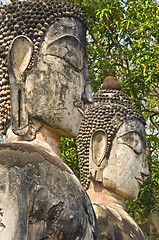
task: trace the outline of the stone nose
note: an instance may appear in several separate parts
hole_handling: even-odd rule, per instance
[[[147,178],[150,174],[147,161],[146,156],[143,157],[142,168],[141,173],[142,177],[144,180],[147,179]]]

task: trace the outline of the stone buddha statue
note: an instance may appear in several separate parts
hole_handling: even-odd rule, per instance
[[[145,236],[139,227],[127,212],[125,204],[127,200],[137,199],[140,188],[144,180],[149,174],[148,166],[146,160],[146,152],[145,121],[139,110],[134,106],[132,104],[129,98],[120,90],[120,86],[116,78],[110,76],[105,79],[101,88],[94,97],[94,103],[87,107],[81,125],[77,140],[81,180],[83,185],[87,191],[90,198],[93,204],[97,219],[97,240],[108,239],[115,240],[119,239],[124,240],[134,239],[138,240],[147,238]]]
[[[59,152],[59,143],[61,136],[73,137],[77,135],[82,117],[85,103],[92,102],[92,94],[88,74],[86,40],[86,22],[81,12],[70,3],[62,1],[44,0],[31,0],[27,1],[17,1],[7,5],[1,6],[0,11],[0,107],[0,133],[6,135],[6,143],[0,144],[0,240],[36,240],[40,239],[67,240],[95,239],[95,216],[89,198],[78,180],[73,173],[60,157]]]

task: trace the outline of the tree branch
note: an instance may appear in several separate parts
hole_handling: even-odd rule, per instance
[[[159,128],[157,124],[155,122],[154,124],[153,117],[157,115],[155,114],[154,114],[150,116],[150,120],[152,124],[156,127],[157,130],[159,130]]]
[[[159,115],[159,111],[157,110],[146,108],[142,111],[146,111],[154,113],[154,115]]]

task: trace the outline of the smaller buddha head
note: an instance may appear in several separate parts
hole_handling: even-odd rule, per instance
[[[112,77],[107,77],[104,81],[102,87],[94,97],[94,102],[86,109],[84,118],[83,118],[80,129],[77,142],[79,155],[79,163],[82,183],[86,190],[88,188],[91,180],[94,184],[99,183],[105,188],[117,194],[127,200],[132,199],[136,199],[138,195],[140,187],[143,183],[143,181],[149,174],[146,158],[146,146],[145,125],[145,121],[139,110],[134,106],[132,104],[128,96],[125,95],[121,90],[116,78]]]
[[[86,32],[87,28],[85,18],[76,6],[75,8],[72,3],[55,0],[30,0],[28,1],[18,1],[1,7],[1,11],[0,22],[1,26],[0,33],[0,40],[1,44],[0,51],[0,102],[1,112],[0,129],[4,135],[11,121],[13,132],[18,135],[24,135],[28,132],[33,120],[45,125],[55,130],[59,134],[64,136],[73,137],[77,135],[81,120],[85,102],[92,102],[92,94],[89,80],[87,62]]]

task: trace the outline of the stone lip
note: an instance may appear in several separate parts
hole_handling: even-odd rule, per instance
[[[101,89],[116,90],[121,90],[121,87],[119,83],[118,82],[117,78],[115,77],[109,76],[105,78],[102,85]]]

